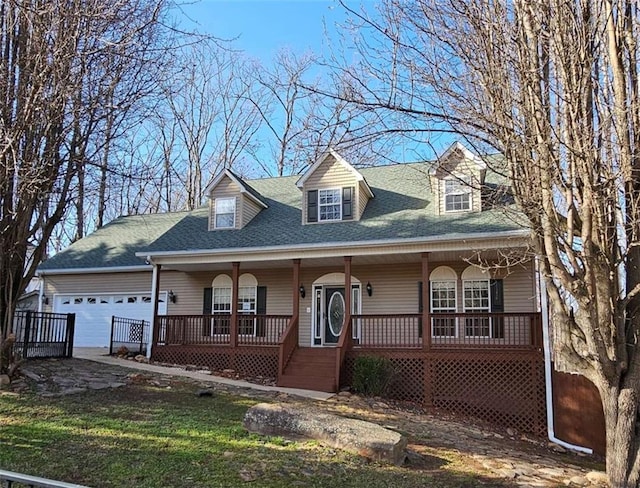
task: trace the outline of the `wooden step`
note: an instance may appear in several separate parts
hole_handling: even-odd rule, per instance
[[[336,392],[335,367],[336,350],[331,348],[313,348],[308,347],[296,349],[288,364],[284,373],[278,380],[278,386],[296,388],[309,389],[319,391],[332,392]]]

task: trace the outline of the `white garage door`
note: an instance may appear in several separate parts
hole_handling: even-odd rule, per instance
[[[152,313],[152,304],[150,292],[138,292],[134,293],[104,294],[73,294],[55,295],[54,300],[54,313],[76,313],[74,341],[74,347],[108,347],[110,343],[111,321],[112,316],[136,319],[150,320]],[[159,294],[158,314],[162,315],[166,314],[166,291]]]

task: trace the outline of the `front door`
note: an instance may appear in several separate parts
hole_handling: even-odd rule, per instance
[[[325,287],[324,320],[324,344],[337,344],[344,323],[345,315],[345,308],[344,287]]]

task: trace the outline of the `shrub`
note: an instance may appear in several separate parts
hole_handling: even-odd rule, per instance
[[[387,358],[376,356],[361,356],[356,358],[354,368],[352,386],[354,391],[360,394],[371,396],[384,396],[390,385],[394,375],[394,370],[393,363]]]

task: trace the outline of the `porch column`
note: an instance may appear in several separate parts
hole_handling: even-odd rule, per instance
[[[351,314],[351,302],[352,298],[351,285],[351,268],[352,256],[345,256],[344,259],[345,290],[345,316],[350,318]]]
[[[293,262],[292,294],[292,302],[293,306],[292,317],[299,319],[300,299],[300,294],[299,290],[300,286],[300,271],[301,259],[294,259]]]
[[[238,306],[239,284],[239,272],[240,262],[232,262],[232,285],[231,308],[230,340],[230,347],[237,347],[238,335]]]
[[[428,350],[431,348],[431,337],[430,314],[430,304],[429,281],[429,277],[430,273],[429,268],[429,253],[426,252],[421,254],[422,266],[422,306],[422,325],[423,345],[423,349]]]
[[[158,341],[158,333],[159,333],[157,321],[158,313],[158,303],[160,280],[161,264],[153,264],[152,279],[151,300],[153,305],[152,316],[150,321],[149,342],[147,346],[147,351],[146,355],[149,360],[151,357],[152,347],[156,345]]]

